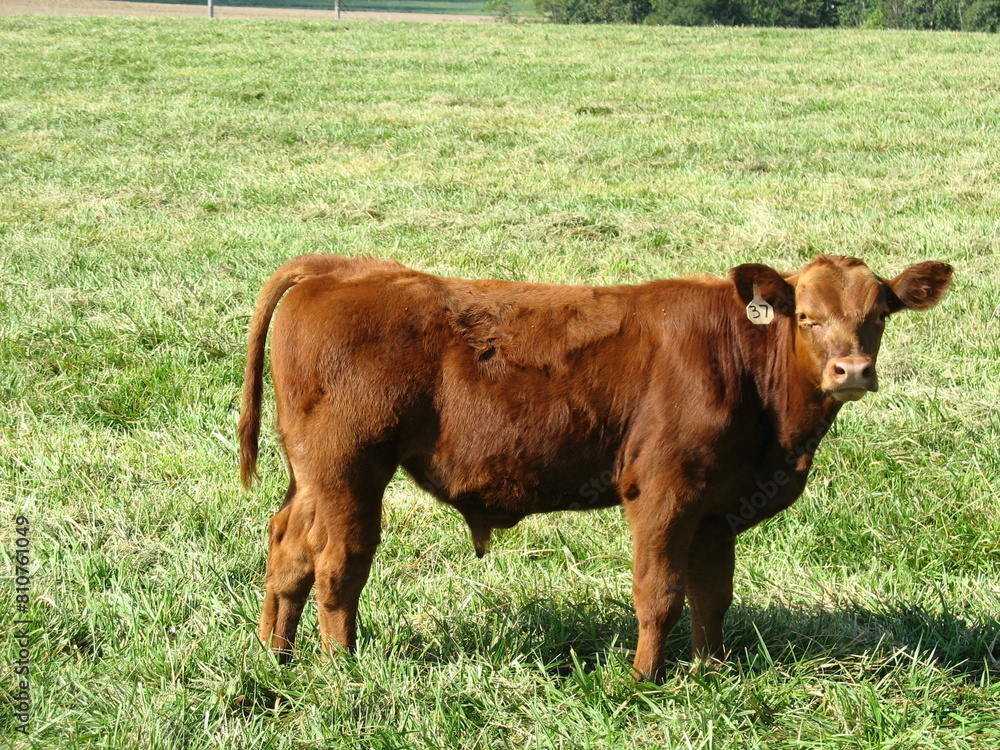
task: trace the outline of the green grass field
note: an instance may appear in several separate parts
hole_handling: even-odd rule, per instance
[[[93,19],[0,18],[0,536],[0,679],[0,746],[43,748],[995,748],[1000,742],[1000,418],[1000,129],[998,39],[983,35],[706,29]],[[629,667],[634,640],[628,531],[619,510],[532,518],[496,539],[491,555],[477,562],[461,520],[399,477],[389,488],[382,546],[363,600],[359,655],[322,664],[310,604],[295,665],[282,669],[256,645],[254,630],[262,595],[267,520],[283,494],[284,470],[271,431],[265,431],[263,481],[250,495],[239,491],[234,443],[247,321],[259,286],[283,259],[317,250],[388,257],[443,275],[611,284],[707,272],[754,260],[792,269],[820,251],[860,255],[884,275],[927,257],[955,264],[957,280],[941,307],[892,320],[880,362],[882,391],[844,409],[800,503],[738,543],[737,602],[726,621],[732,661],[708,674],[689,671],[689,626],[682,620],[667,646],[675,665],[663,686],[633,683]],[[30,741],[17,731],[15,553],[19,514],[31,521]]]

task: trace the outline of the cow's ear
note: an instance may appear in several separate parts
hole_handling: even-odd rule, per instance
[[[730,270],[730,276],[734,283],[738,297],[744,305],[749,304],[754,297],[754,286],[764,300],[768,302],[778,314],[791,315],[794,310],[794,299],[795,291],[793,286],[773,268],[760,264],[744,264]]]
[[[952,279],[953,269],[949,264],[933,261],[926,261],[912,266],[888,282],[887,301],[891,313],[904,309],[922,310],[932,307],[943,297]]]

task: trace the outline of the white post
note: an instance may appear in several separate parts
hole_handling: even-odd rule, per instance
[[[214,18],[214,5],[213,0],[207,0],[208,16],[210,18]]]
[[[340,12],[340,0],[334,0],[336,18],[338,21],[341,17]]]

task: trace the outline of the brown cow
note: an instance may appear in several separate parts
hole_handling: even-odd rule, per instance
[[[728,279],[706,278],[656,281],[636,286],[586,287],[438,278],[391,262],[317,255],[290,260],[269,279],[260,295],[251,325],[240,433],[242,480],[248,487],[256,471],[265,339],[274,308],[285,297],[273,324],[271,358],[279,427],[291,475],[283,506],[271,520],[265,598],[258,637],[288,659],[306,597],[315,582],[323,649],[354,648],[358,602],[379,539],[383,489],[400,465],[433,495],[457,508],[468,523],[477,554],[485,553],[492,529],[511,527],[528,514],[624,505],[634,540],[634,596],[640,631],[633,669],[653,679],[662,671],[664,640],[688,600],[691,609],[694,658],[723,656],[722,620],[731,603],[735,534],[789,506],[803,490],[814,452],[843,404],[877,389],[875,361],[887,316],[905,309],[926,309],[941,299],[951,279],[952,267],[938,262],[918,263],[888,282],[854,258],[822,256],[791,276],[756,263],[733,268]]]

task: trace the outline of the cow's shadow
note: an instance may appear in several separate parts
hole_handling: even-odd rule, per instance
[[[763,671],[782,663],[849,662],[864,658],[868,664],[893,669],[900,660],[926,662],[970,681],[978,682],[984,671],[1000,672],[1000,621],[993,617],[969,622],[945,608],[933,611],[921,605],[901,603],[877,610],[858,605],[829,609],[796,608],[780,604],[761,606],[742,604],[733,606],[725,619],[728,661],[748,673]],[[630,604],[607,601],[576,604],[540,599],[521,606],[492,606],[489,616],[452,617],[430,630],[412,630],[401,646],[410,659],[449,662],[461,656],[487,659],[499,664],[516,661],[542,664],[549,673],[566,675],[613,662],[628,665],[637,637],[637,624]],[[667,639],[666,658],[681,666],[689,660],[690,621],[686,613]]]

